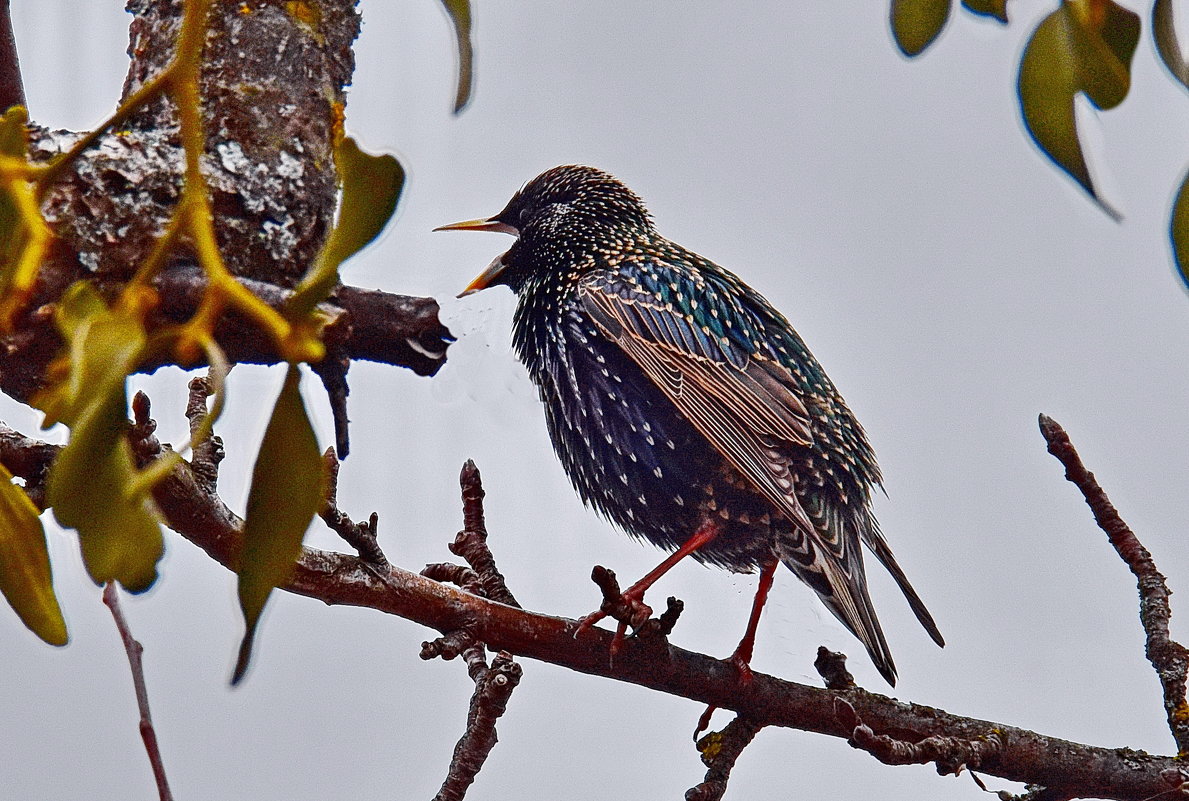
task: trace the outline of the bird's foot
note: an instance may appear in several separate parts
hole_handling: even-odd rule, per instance
[[[733,666],[736,670],[739,682],[744,687],[750,686],[754,680],[754,675],[749,663],[750,663],[751,653],[742,653],[737,649],[726,661]]]
[[[636,585],[621,593],[614,572],[601,566],[596,566],[592,572],[592,578],[603,592],[603,600],[600,609],[581,618],[574,637],[578,637],[605,618],[610,617],[619,622],[609,650],[613,659],[623,647],[628,626],[635,632],[651,618],[653,609],[643,602],[645,587]]]

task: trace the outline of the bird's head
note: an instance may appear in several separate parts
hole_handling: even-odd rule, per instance
[[[518,238],[512,249],[498,258],[463,291],[463,296],[496,284],[507,284],[517,291],[533,271],[572,268],[583,261],[582,257],[652,232],[651,218],[639,197],[615,177],[592,167],[569,165],[550,169],[530,181],[494,216],[442,226],[434,230],[494,231],[512,234]]]

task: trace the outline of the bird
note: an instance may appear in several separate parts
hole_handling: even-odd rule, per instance
[[[667,559],[623,594],[623,601],[645,610],[644,591],[684,557],[739,573],[759,571],[760,580],[745,634],[730,659],[748,680],[756,629],[777,565],[782,564],[807,585],[865,648],[879,673],[893,687],[898,674],[867,589],[862,545],[888,570],[931,639],[944,646],[938,627],[894,557],[871,508],[873,490],[882,488],[882,477],[864,429],[792,325],[771,303],[734,273],[662,236],[640,197],[611,174],[589,166],[567,165],[550,169],[525,184],[498,214],[434,229],[503,232],[517,237],[513,245],[467,286],[460,297],[497,285],[507,285],[518,297],[512,323],[512,344],[540,395],[553,448],[581,500],[630,535],[672,552]],[[581,631],[608,614],[607,604],[582,620]],[[627,621],[621,620],[612,649],[622,642]]]

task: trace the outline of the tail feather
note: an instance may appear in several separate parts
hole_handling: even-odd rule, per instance
[[[782,562],[815,591],[823,603],[864,645],[879,672],[894,687],[896,680],[896,669],[868,592],[860,542],[865,543],[896,581],[915,615],[935,643],[944,647],[944,641],[935,622],[896,561],[875,520],[865,508],[857,514],[822,504],[808,507],[807,512],[815,527],[808,535],[795,527],[777,538],[776,551]]]
[[[913,612],[934,642],[944,648],[945,642],[933,618],[901,569],[884,538],[875,520],[871,518],[870,525],[861,528],[863,540],[880,562],[892,576],[906,598]]]
[[[896,682],[896,668],[867,591],[865,575],[857,541],[839,555],[819,544],[815,544],[793,532],[788,538],[782,537],[776,544],[777,554],[783,563],[816,592],[823,603],[863,644],[879,672],[892,687]]]

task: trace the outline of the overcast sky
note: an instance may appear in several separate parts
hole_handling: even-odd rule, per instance
[[[511,241],[498,235],[430,233],[437,224],[495,213],[523,182],[557,163],[589,163],[618,175],[646,200],[662,233],[737,272],[788,315],[864,423],[881,461],[888,494],[876,503],[885,534],[949,643],[933,646],[882,569],[871,567],[872,594],[900,672],[897,697],[1093,744],[1172,752],[1155,675],[1144,659],[1134,583],[1036,431],[1039,411],[1059,420],[1175,589],[1173,633],[1189,641],[1189,557],[1184,542],[1189,451],[1189,299],[1172,269],[1165,234],[1171,198],[1188,162],[1189,97],[1158,66],[1146,27],[1135,59],[1133,93],[1120,108],[1090,121],[1094,168],[1124,221],[1116,225],[1038,153],[1018,121],[1013,82],[1025,35],[1055,3],[1013,3],[1009,28],[959,12],[930,52],[910,63],[892,45],[883,3],[476,2],[477,86],[471,108],[454,118],[452,33],[437,1],[366,2],[347,125],[368,149],[396,152],[411,174],[398,216],[382,240],[344,269],[347,283],[441,298],[444,319],[460,339],[438,378],[362,363],[351,368],[353,450],[340,479],[340,505],[356,519],[378,510],[382,544],[393,561],[409,569],[451,558],[445,546],[460,525],[457,470],[472,457],[484,473],[492,550],[525,607],[574,618],[598,606],[589,568],[600,562],[633,579],[661,558],[581,507],[551,452],[535,391],[509,349],[510,292],[451,298]],[[472,688],[462,664],[420,661],[418,644],[434,634],[402,620],[277,593],[264,619],[250,676],[236,691],[226,686],[241,628],[233,575],[172,534],[157,588],[124,604],[145,653],[148,689],[169,777],[178,799],[430,799],[443,779]],[[73,639],[62,651],[41,644],[9,613],[0,614],[7,680],[0,697],[4,795],[16,799],[155,798],[124,653],[99,592],[84,575],[73,535],[49,531],[56,583]],[[468,799],[678,799],[705,771],[690,741],[698,704],[528,661],[491,756]],[[87,129],[111,112],[124,76],[127,19],[117,2],[14,2],[32,119],[52,126]],[[969,778],[939,778],[931,767],[887,768],[835,738],[765,729],[738,763],[727,798],[985,799]],[[760,628],[755,669],[817,684],[811,663],[818,644],[845,651],[861,685],[888,691],[857,642],[783,569]],[[675,569],[649,597],[679,596],[687,604],[674,643],[725,657],[744,625],[756,580],[690,564]],[[280,372],[237,367],[220,431],[227,448],[220,491],[237,510]],[[184,440],[184,374],[168,370],[133,382],[150,392],[164,440]],[[332,428],[317,381],[304,385],[325,445]],[[6,401],[6,422],[34,434],[39,415]],[[310,544],[345,548],[315,526]]]

